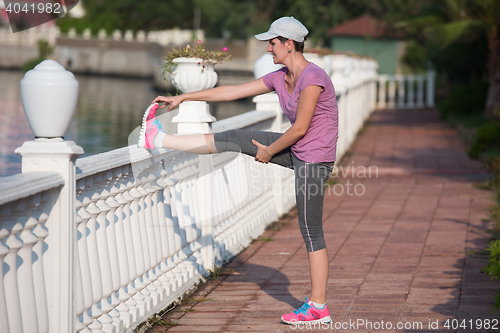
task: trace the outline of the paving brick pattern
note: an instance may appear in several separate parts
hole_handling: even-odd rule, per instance
[[[333,321],[330,327],[293,327],[280,323],[280,315],[293,310],[302,304],[303,297],[309,295],[310,285],[306,250],[298,228],[297,219],[293,212],[276,224],[261,237],[274,239],[254,242],[222,270],[218,283],[210,282],[202,286],[190,299],[204,299],[200,302],[188,301],[165,315],[165,319],[179,324],[169,328],[167,332],[298,332],[492,332],[500,330],[478,329],[475,325],[484,319],[494,318],[491,312],[493,298],[500,285],[479,271],[488,260],[484,252],[489,236],[486,232],[488,211],[492,198],[491,192],[480,189],[474,184],[486,180],[487,172],[479,163],[468,158],[461,140],[455,131],[439,120],[435,110],[388,110],[375,112],[354,145],[338,167],[338,184],[327,187],[324,211],[324,230],[330,258],[330,272],[327,296],[327,302]],[[467,329],[443,328],[447,319],[466,319]],[[422,327],[395,329],[398,322]],[[158,326],[147,332],[162,332],[166,328]],[[351,322],[361,326],[346,325]]]

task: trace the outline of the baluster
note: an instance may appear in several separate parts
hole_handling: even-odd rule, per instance
[[[126,303],[130,298],[130,296],[125,289],[130,281],[130,272],[128,262],[127,244],[126,242],[124,224],[125,214],[124,209],[128,208],[128,200],[125,199],[123,195],[126,189],[124,181],[127,177],[128,169],[121,178],[121,181],[113,187],[112,193],[115,193],[114,198],[119,205],[116,209],[116,215],[117,219],[115,225],[116,246],[119,254],[118,256],[119,278],[120,285],[117,293],[120,304],[116,307],[120,314],[120,318],[123,322],[125,327],[131,326],[133,318],[130,308]],[[129,244],[130,247],[133,244]]]
[[[87,244],[88,240],[88,231],[87,224],[91,216],[87,211],[86,208],[90,202],[90,200],[87,195],[89,189],[85,187],[86,180],[85,179],[77,181],[77,188],[78,190],[76,203],[77,219],[77,236],[78,258],[78,263],[80,267],[80,273],[82,281],[84,308],[82,312],[77,312],[77,315],[82,315],[82,323],[85,327],[83,331],[88,332],[90,331],[88,327],[92,324],[93,320],[88,312],[93,305],[94,301],[91,272],[89,258],[89,252]]]
[[[137,302],[137,306],[139,309],[140,315],[145,315],[147,310],[152,307],[152,300],[150,296],[150,292],[146,287],[150,282],[145,275],[146,271],[144,260],[143,246],[142,242],[140,222],[140,212],[143,208],[143,204],[139,204],[142,196],[138,189],[140,185],[140,181],[136,179],[134,186],[130,191],[130,195],[135,199],[130,204],[130,212],[131,216],[130,221],[131,231],[134,247],[134,251],[136,274],[134,285],[138,292],[134,297]]]
[[[390,75],[389,78],[388,98],[388,107],[390,108],[394,108],[395,106],[395,96],[396,88],[395,75]]]
[[[423,107],[424,103],[423,105],[424,86],[424,76],[422,75],[418,75],[417,78],[417,104],[416,106],[420,108]]]
[[[137,188],[141,195],[139,199],[139,224],[142,246],[144,270],[142,280],[149,292],[148,310],[150,309],[159,302],[159,295],[156,287],[152,282],[157,279],[156,275],[152,273],[151,262],[151,258],[148,235],[148,224],[150,220],[151,207],[149,197],[150,193],[147,189],[149,181],[149,177],[143,177],[141,185]]]
[[[402,108],[406,106],[405,99],[405,77],[401,75],[397,75],[398,85],[398,107],[400,107]]]
[[[2,224],[6,227],[12,227],[7,237],[4,241],[4,245],[6,245],[9,250],[4,259],[4,268],[8,268],[4,273],[4,285],[9,287],[5,289],[5,300],[8,305],[7,309],[9,326],[9,332],[23,332],[23,326],[18,288],[17,275],[17,258],[19,249],[22,247],[22,242],[16,238],[16,234],[20,232],[23,228],[19,224],[12,221],[12,217],[8,215]]]
[[[113,320],[110,315],[113,308],[108,299],[113,292],[112,283],[112,275],[110,265],[111,266],[107,238],[107,213],[112,209],[106,204],[105,200],[109,197],[109,192],[104,188],[107,184],[102,181],[102,174],[98,174],[93,176],[96,184],[99,184],[99,188],[94,195],[96,198],[95,204],[97,215],[95,219],[96,221],[96,230],[97,250],[99,259],[100,271],[100,277],[102,285],[101,306],[101,310],[103,313],[99,319],[105,332],[114,332]]]
[[[150,242],[151,251],[154,255],[151,259],[151,264],[154,269],[155,274],[157,278],[154,282],[160,295],[160,300],[164,300],[169,293],[170,284],[164,285],[163,281],[160,277],[164,274],[163,273],[160,267],[163,257],[161,243],[161,229],[164,224],[164,211],[162,216],[159,207],[163,207],[162,190],[165,184],[161,179],[161,174],[157,180],[155,176],[155,182],[149,184],[152,191],[151,196],[151,203],[152,225],[148,230],[148,237],[152,237],[152,242]]]
[[[175,218],[173,205],[171,195],[172,188],[174,183],[171,179],[165,178],[164,180],[168,187],[164,188],[163,194],[165,214],[165,227],[166,231],[162,233],[163,239],[162,245],[169,248],[164,253],[164,259],[162,263],[162,270],[166,272],[165,276],[168,280],[170,284],[172,292],[176,291],[180,285],[177,280],[175,273],[171,271],[175,266],[172,261],[174,255],[177,251],[176,242],[176,229],[174,221]]]
[[[109,253],[112,284],[112,292],[110,298],[112,309],[109,314],[112,318],[113,324],[116,328],[118,333],[124,329],[124,323],[120,318],[120,314],[117,309],[117,308],[121,303],[119,299],[117,298],[116,293],[120,288],[120,277],[119,258],[116,240],[116,224],[118,219],[116,213],[117,208],[120,206],[115,197],[119,192],[115,184],[120,181],[120,175],[116,176],[109,170],[107,177],[110,181],[108,184],[107,190],[109,194],[109,197],[105,199],[105,203],[110,207],[110,211],[107,213],[106,218],[108,224],[106,236],[109,249],[108,248]],[[117,170],[117,174],[120,174],[120,170]]]
[[[33,256],[35,259],[33,263],[34,288],[37,312],[38,320],[38,331],[41,333],[47,333],[49,329],[48,316],[47,301],[45,287],[45,283],[43,263],[43,246],[45,238],[48,236],[48,232],[44,225],[47,220],[48,219],[51,207],[46,207],[46,212],[41,212],[37,219],[38,223],[33,230],[33,234],[36,236],[38,241],[33,245]],[[42,198],[41,204],[46,205],[48,201],[46,197],[51,195],[50,192],[46,192]]]
[[[88,232],[87,241],[87,245],[92,285],[93,299],[93,305],[89,311],[93,321],[89,328],[94,332],[102,333],[103,324],[98,320],[104,313],[98,305],[103,297],[103,292],[102,277],[100,267],[97,236],[97,223],[96,219],[101,210],[94,204],[99,200],[99,195],[95,192],[94,177],[91,176],[86,178],[88,189],[88,195],[91,197],[85,210],[91,215],[87,223]]]
[[[186,283],[189,279],[189,273],[187,269],[187,266],[184,262],[187,257],[191,254],[189,250],[189,246],[192,239],[191,224],[191,220],[187,213],[186,209],[189,205],[186,194],[186,190],[185,169],[180,172],[182,178],[179,183],[175,184],[178,192],[177,208],[179,209],[177,211],[180,218],[180,227],[183,228],[183,242],[181,247],[181,251],[178,252],[176,257],[177,267],[181,271],[183,283]]]
[[[22,241],[23,245],[18,252],[19,259],[22,263],[18,268],[17,276],[18,280],[20,304],[22,311],[23,329],[27,332],[38,332],[38,325],[33,278],[32,263],[32,248],[38,239],[31,231],[39,222],[33,217],[21,217],[17,219],[23,228],[19,235],[19,239]],[[17,208],[19,212],[30,211],[37,204],[27,205],[27,200],[20,200],[20,204]],[[41,195],[36,195],[35,198],[31,198],[29,199],[39,201]]]
[[[131,181],[133,174],[129,171],[126,181],[126,185],[121,186],[121,190],[124,190],[122,196],[127,202],[123,208],[123,227],[125,239],[125,243],[124,245],[127,254],[129,273],[129,278],[126,291],[130,297],[125,303],[129,308],[129,311],[132,316],[133,321],[137,320],[139,316],[139,308],[144,300],[144,296],[139,291],[139,286],[135,285],[135,281],[137,276],[137,269],[135,261],[135,246],[133,240],[131,224],[131,217],[132,213],[131,204],[135,199],[130,193],[136,185]]]
[[[177,281],[177,286],[180,287],[183,285],[184,281],[181,268],[178,267],[180,261],[178,256],[178,252],[182,250],[183,246],[183,239],[182,235],[183,231],[179,217],[178,210],[178,201],[177,196],[178,194],[176,190],[177,184],[171,187],[170,192],[171,196],[170,201],[172,213],[172,219],[174,227],[175,254],[171,257],[167,263],[170,268],[171,268],[171,272],[175,274],[175,278]]]
[[[413,108],[415,106],[414,95],[414,79],[415,79],[414,75],[409,75],[407,79],[408,81],[408,101],[407,105],[409,108]]]
[[[76,332],[81,332],[83,331],[88,332],[92,332],[86,326],[83,322],[83,313],[85,310],[85,304],[83,282],[81,270],[81,266],[79,261],[78,248],[76,250],[77,255],[75,259],[76,271],[76,315],[77,313],[76,320],[77,318],[75,328]],[[75,220],[77,224],[83,220],[77,215]],[[77,237],[80,238],[79,234]]]
[[[0,304],[0,332],[13,332],[9,330],[9,325],[8,312],[6,304],[6,297],[3,286],[4,286],[4,273],[3,269],[4,265],[4,258],[9,251],[7,247],[2,244],[4,238],[8,236],[9,232],[3,227],[0,231],[0,287]],[[4,214],[0,214],[1,217]]]
[[[183,251],[187,256],[186,260],[184,260],[184,264],[187,266],[188,278],[193,278],[195,269],[194,264],[195,259],[193,256],[194,252],[196,251],[194,242],[196,241],[196,235],[197,237],[196,229],[195,204],[192,198],[192,194],[193,190],[192,185],[192,167],[190,167],[190,173],[189,178],[187,178],[185,182],[185,186],[184,195],[187,202],[187,206],[189,210],[189,226],[188,231],[190,235],[189,244]]]
[[[143,232],[143,239],[145,258],[145,265],[148,278],[151,281],[147,287],[150,290],[154,305],[158,304],[163,295],[163,289],[158,289],[156,282],[159,279],[154,270],[157,264],[156,255],[157,257],[156,248],[156,241],[153,232],[154,231],[153,226],[154,225],[153,216],[154,204],[152,200],[152,195],[156,189],[152,186],[151,182],[155,181],[156,177],[150,173],[144,185],[141,189],[143,196],[143,206],[141,218],[141,225]],[[162,283],[159,280],[158,283]]]
[[[434,107],[435,103],[434,102],[434,91],[435,81],[434,83],[435,77],[435,73],[432,69],[428,71],[427,76],[427,92],[426,90],[427,107]]]
[[[380,109],[381,109],[385,108],[386,104],[386,88],[387,76],[383,75],[380,75],[379,78],[379,92],[378,103],[377,107]],[[345,95],[344,93],[344,96],[341,98],[344,99]]]
[[[173,288],[171,280],[167,274],[169,270],[166,261],[174,252],[168,250],[174,246],[169,246],[168,235],[169,230],[167,220],[171,218],[167,214],[166,200],[164,192],[168,191],[167,182],[164,178],[166,175],[166,171],[161,170],[162,177],[157,180],[157,184],[162,188],[157,193],[158,227],[155,233],[157,233],[159,238],[157,244],[158,248],[158,252],[160,255],[160,263],[158,267],[161,273],[159,279],[166,291],[167,296],[171,295]]]

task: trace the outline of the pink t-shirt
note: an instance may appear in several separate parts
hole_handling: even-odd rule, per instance
[[[331,80],[324,70],[310,62],[299,77],[292,95],[286,90],[285,75],[289,69],[284,67],[263,77],[264,84],[271,90],[276,91],[283,111],[293,125],[295,121],[300,93],[308,86],[313,85],[321,86],[323,88],[320,94],[318,102],[309,127],[305,135],[291,146],[292,153],[299,159],[309,163],[332,162],[336,161],[336,148],[338,136],[338,108],[335,95],[335,91]]]

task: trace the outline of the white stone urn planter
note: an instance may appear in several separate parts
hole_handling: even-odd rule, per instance
[[[255,61],[253,71],[255,79],[261,78],[267,74],[277,70],[283,67],[285,65],[278,64],[274,64],[273,57],[270,53],[266,53],[263,55],[258,59]]]
[[[79,84],[72,73],[68,71],[61,65],[55,61],[51,60],[45,60],[39,64],[32,70],[28,71],[20,83],[20,88],[22,103],[28,122],[36,138],[54,138],[63,137],[68,128],[75,111],[78,96]]]
[[[177,58],[173,60],[176,65],[171,76],[171,82],[176,88],[184,93],[199,91],[214,87],[217,82],[218,77],[216,72],[214,70],[215,63],[211,62],[205,62],[200,58]]]
[[[205,62],[199,58],[177,58],[172,61],[176,64],[171,76],[171,82],[176,88],[184,93],[194,92],[212,88],[216,85],[218,77],[214,69],[215,62]],[[217,120],[209,113],[209,106],[207,102],[199,101],[182,102],[179,106],[179,113],[171,121],[178,124],[178,134],[204,133],[211,133],[211,123]]]

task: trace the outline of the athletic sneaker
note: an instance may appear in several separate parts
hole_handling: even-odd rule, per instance
[[[160,123],[156,117],[156,111],[160,105],[158,103],[154,103],[149,106],[145,112],[143,117],[142,126],[137,145],[140,148],[153,149],[162,147],[162,143],[166,133],[163,129]]]
[[[294,325],[300,324],[315,323],[327,323],[331,322],[331,318],[329,314],[329,311],[326,305],[321,309],[316,308],[308,298],[304,296],[305,303],[301,307],[294,311],[290,313],[282,315],[281,319],[286,323]]]

